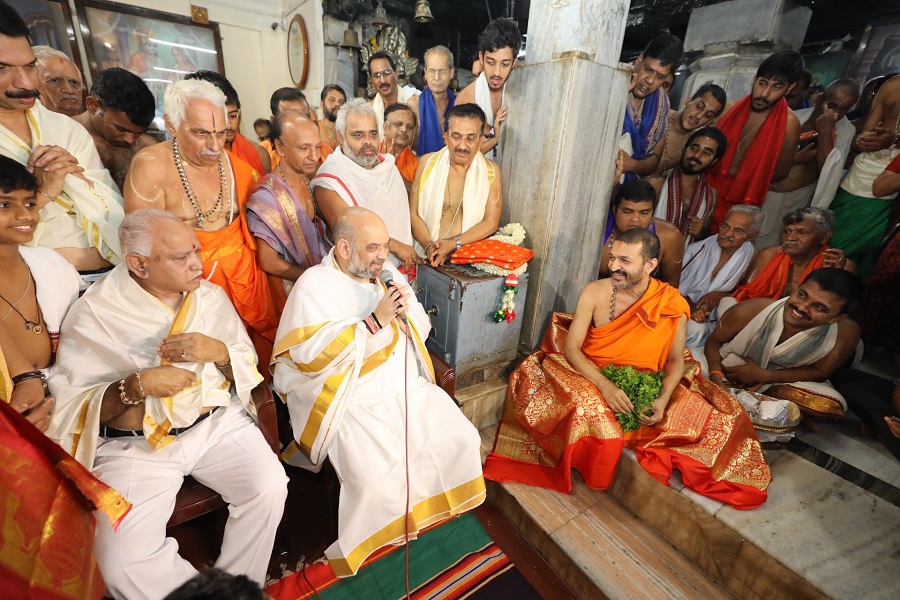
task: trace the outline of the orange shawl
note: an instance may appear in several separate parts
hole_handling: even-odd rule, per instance
[[[713,220],[716,227],[721,223],[732,206],[739,204],[762,205],[768,192],[786,131],[788,108],[786,101],[782,98],[777,102],[757,132],[746,152],[736,175],[729,175],[741,138],[741,133],[749,118],[751,106],[751,96],[749,95],[736,103],[716,126],[726,135],[728,142],[724,156],[710,170],[707,175],[708,182],[719,192]]]
[[[731,295],[740,302],[747,299],[762,298],[778,299],[784,296],[784,292],[787,285],[791,264],[791,258],[779,247],[776,254],[759,274],[750,282],[740,287]],[[801,275],[799,281],[803,281],[810,272],[822,267],[824,251],[830,247],[826,244],[822,246]]]
[[[232,143],[232,154],[237,157],[243,160],[247,163],[260,174],[265,174],[265,172],[261,158],[254,144],[237,132]]]
[[[413,182],[418,165],[418,157],[411,151],[410,147],[406,147],[400,155],[396,157],[395,162],[397,168],[403,178],[407,181],[411,183]],[[386,152],[384,140],[380,147],[380,152]]]
[[[240,213],[228,226],[216,231],[194,230],[201,244],[201,256],[203,264],[203,277],[223,288],[228,295],[247,328],[258,355],[258,363],[261,373],[269,362],[278,324],[266,274],[257,265],[255,240],[247,228],[245,206],[248,198],[259,178],[259,174],[243,161],[237,160],[229,153]]]
[[[747,414],[735,398],[702,377],[698,364],[686,353],[685,375],[671,396],[662,422],[624,435],[613,413],[595,386],[574,370],[563,356],[571,316],[556,312],[539,351],[526,359],[510,376],[506,408],[493,448],[484,465],[484,477],[498,481],[515,481],[571,493],[571,469],[578,469],[589,487],[603,490],[611,485],[623,446],[634,447],[642,468],[666,486],[674,468],[680,471],[686,487],[744,510],[763,504],[771,476]],[[642,299],[608,325],[590,329],[581,348],[598,367],[609,364],[628,365],[655,371],[664,367],[682,315],[688,316],[688,305],[675,288],[654,280]]]

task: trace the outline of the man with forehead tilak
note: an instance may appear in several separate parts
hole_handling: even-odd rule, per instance
[[[246,162],[235,159],[224,147],[228,127],[224,94],[210,82],[199,80],[189,80],[170,84],[165,93],[166,127],[174,139],[145,149],[136,155],[125,184],[125,212],[131,212],[144,208],[158,208],[172,212],[194,228],[201,245],[204,278],[219,285],[225,290],[248,329],[263,369],[269,358],[278,323],[265,274],[257,266],[255,240],[247,228],[244,209],[247,200],[259,176]]]

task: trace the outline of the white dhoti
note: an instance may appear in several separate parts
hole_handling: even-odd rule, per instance
[[[394,320],[372,336],[361,321],[372,312],[385,291],[381,283],[361,283],[340,272],[331,254],[302,275],[287,301],[274,351],[273,386],[288,403],[295,440],[282,455],[288,463],[318,471],[327,455],[341,480],[338,540],[325,552],[336,575],[354,575],[364,560],[379,547],[416,538],[421,528],[479,505],[485,498],[477,430],[462,414],[449,396],[433,383],[433,372],[419,332],[429,330],[428,317],[413,295],[410,299],[408,338]],[[409,480],[409,520],[406,516],[407,473]],[[404,457],[407,434],[409,446],[408,462]],[[395,280],[400,277],[389,264]],[[408,404],[408,427],[404,416]]]
[[[251,391],[261,380],[249,335],[223,289],[204,280],[198,289],[186,293],[177,312],[144,290],[130,276],[122,264],[87,291],[70,309],[61,330],[58,358],[48,383],[56,401],[47,435],[134,505],[115,532],[103,525],[97,527],[95,550],[103,578],[114,597],[132,600],[161,598],[195,573],[193,567],[177,555],[177,543],[165,537],[165,528],[184,477],[190,474],[222,495],[231,510],[217,566],[263,584],[277,526],[283,513],[287,480],[284,470],[252,419]],[[123,437],[101,436],[100,418],[105,390],[132,373],[161,365],[162,360],[155,350],[162,339],[179,333],[202,333],[226,345],[234,381],[229,382],[214,363],[178,363],[177,367],[193,372],[195,381],[171,398],[145,397],[142,434]]]
[[[95,553],[109,592],[115,597],[130,600],[159,599],[198,573],[193,566],[178,555],[178,543],[166,535],[166,523],[174,508],[176,496],[187,474],[218,492],[229,505],[229,515],[220,554],[214,566],[233,574],[243,574],[262,585],[265,581],[267,569],[287,495],[287,478],[281,465],[257,427],[238,401],[220,409],[156,453],[142,437],[112,438],[103,441],[97,451],[94,474],[134,504],[115,533],[106,519],[97,518]]]

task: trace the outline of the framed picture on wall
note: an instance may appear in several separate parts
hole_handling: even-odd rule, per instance
[[[850,66],[849,76],[863,83],[874,77],[894,71],[900,71],[900,20],[895,20],[872,25],[867,25],[865,29],[858,49]]]
[[[13,9],[22,17],[29,29],[31,44],[36,45],[46,45],[63,52],[83,71],[81,57],[78,51],[69,7],[67,2],[58,0],[7,0]]]
[[[162,130],[163,97],[166,86],[170,83],[183,79],[186,74],[201,69],[215,71],[224,75],[224,66],[219,28],[218,23],[198,24],[185,17],[147,9],[97,0],[76,0],[82,35],[92,74],[107,68],[117,67],[124,68],[142,77],[156,98],[157,110],[157,125]]]

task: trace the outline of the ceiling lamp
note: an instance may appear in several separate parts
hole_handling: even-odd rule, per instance
[[[417,0],[414,18],[414,21],[420,23],[430,23],[434,20],[428,0]]]
[[[382,0],[379,0],[372,19],[372,25],[379,28],[379,29],[384,27],[390,25],[383,4]]]

